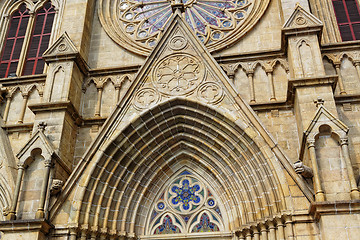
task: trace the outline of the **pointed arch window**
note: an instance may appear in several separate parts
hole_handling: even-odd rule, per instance
[[[35,14],[30,14],[30,11],[24,3],[19,6],[17,10],[13,12],[10,18],[6,35],[1,53],[0,66],[0,78],[5,78],[10,76],[25,75],[42,74],[44,67],[44,62],[41,57],[43,53],[48,47],[50,41],[50,37],[56,12],[50,1],[47,2],[35,10]]]
[[[170,180],[169,184],[166,184],[154,202],[148,220],[147,235],[174,234],[208,233],[212,233],[224,231],[224,225],[221,204],[216,196],[214,191],[202,180],[199,177],[187,170],[184,170]]]
[[[347,41],[360,40],[360,11],[359,4],[358,0],[332,0],[333,5],[341,37],[343,41]]]

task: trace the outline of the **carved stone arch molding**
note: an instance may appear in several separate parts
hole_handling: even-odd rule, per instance
[[[218,223],[220,229],[231,235],[230,232],[248,223],[280,213],[288,209],[280,183],[271,163],[267,161],[263,153],[254,141],[235,123],[215,110],[201,104],[180,98],[176,98],[160,104],[147,111],[121,131],[102,152],[96,156],[97,160],[84,180],[84,192],[76,190],[75,201],[79,201],[79,209],[73,219],[87,235],[99,228],[109,234],[123,234],[127,236],[137,236],[146,240],[146,229],[153,202],[157,200],[160,188],[184,170],[184,166],[196,176],[200,176],[212,187],[208,187],[218,202],[223,217],[222,224]],[[206,212],[211,222],[216,218],[216,214],[211,215],[212,209],[208,208]],[[169,216],[172,220],[176,220],[173,215]]]
[[[8,212],[11,204],[11,192],[10,186],[7,180],[1,175],[0,176],[0,221],[4,221],[6,220],[4,215],[7,215]]]
[[[99,19],[104,29],[112,40],[126,49],[141,55],[148,55],[161,37],[173,14],[171,7],[172,1],[163,1],[159,0],[147,1],[133,0],[135,1],[117,0],[98,0],[98,13]],[[198,37],[207,47],[210,52],[220,50],[233,44],[253,28],[268,7],[270,0],[256,0],[226,1],[216,0],[212,1],[192,0],[183,1],[185,10],[183,17]]]

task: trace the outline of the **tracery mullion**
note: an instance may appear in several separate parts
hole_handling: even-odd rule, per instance
[[[17,58],[13,59],[15,50],[16,52],[16,47],[23,49],[24,43],[25,43],[26,33],[26,29],[24,34],[24,35],[19,36],[19,33],[22,27],[26,27],[27,30],[28,29],[30,17],[29,11],[26,6],[25,4],[21,4],[17,9],[11,16],[11,20],[9,21],[9,25],[5,38],[4,44],[2,48],[2,50],[0,62],[0,67],[1,65],[5,65],[7,66],[3,77],[8,77],[11,67],[12,63],[17,63],[17,64],[14,70],[17,75],[18,75],[17,68],[18,70],[21,56],[21,49],[19,52],[19,56],[14,56]],[[7,49],[8,44],[9,40],[13,40],[9,57],[9,59],[5,60],[4,59],[4,55]],[[10,35],[12,28],[13,23],[14,25],[14,19],[19,19],[19,22],[17,23],[16,30],[13,37],[9,37],[9,33]],[[21,38],[22,42],[20,46],[16,45]],[[20,15],[18,16],[13,16],[18,13]],[[22,13],[22,8],[25,8]],[[25,23],[25,25],[22,24]]]
[[[30,41],[31,39],[31,34],[33,30],[34,26],[35,18],[34,12],[30,12],[30,16],[27,27],[25,35],[23,44],[20,55],[16,73],[17,76],[21,76],[22,74],[23,69],[25,61],[26,54],[28,50]]]

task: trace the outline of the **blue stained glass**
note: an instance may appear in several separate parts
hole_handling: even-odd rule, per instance
[[[191,13],[191,14],[194,20],[196,25],[196,29],[204,34],[205,34],[205,26],[201,20],[192,12]]]
[[[198,36],[200,40],[206,44],[222,40],[229,33],[228,31],[236,28],[238,24],[242,23],[242,19],[246,17],[246,13],[248,10],[248,6],[252,5],[254,0],[221,0],[183,0],[185,11],[185,20]],[[170,1],[162,0],[133,0],[131,1],[123,1],[118,5],[121,13],[121,18],[134,25],[134,31],[125,29],[126,33],[135,37],[137,41],[139,40],[148,46],[155,46],[154,42],[149,42],[149,38],[153,36],[156,40],[156,35],[160,33],[159,30],[164,29],[169,20],[173,14]],[[227,30],[220,35],[214,35],[214,31],[221,31],[221,27]],[[140,38],[139,32],[143,31],[147,32],[146,36],[142,33]],[[239,21],[233,22],[234,17]]]
[[[186,171],[184,171],[179,175],[191,175],[191,173],[185,170]]]
[[[199,2],[209,5],[220,8],[220,9],[222,8],[231,9],[229,8],[234,8],[234,6],[231,2],[227,1],[219,2],[201,1],[199,1]]]
[[[200,8],[209,13],[217,17],[222,18],[228,18],[228,17],[225,13],[225,12],[220,9],[217,9],[210,6],[207,6],[203,4],[200,5],[199,3],[199,7],[196,7],[196,9]]]
[[[198,13],[202,16],[205,21],[212,25],[217,26],[218,26],[218,24],[217,19],[213,17],[207,13],[205,12],[201,9],[195,6],[194,5],[194,9],[196,9]]]
[[[185,179],[181,182],[182,187],[174,186],[171,189],[172,192],[178,194],[171,200],[172,204],[176,205],[180,203],[181,205],[182,203],[182,207],[185,211],[189,210],[191,206],[190,202],[192,202],[196,204],[200,203],[201,199],[200,197],[195,195],[195,193],[201,189],[199,185],[195,184],[194,186],[190,186],[190,184],[189,180]]]

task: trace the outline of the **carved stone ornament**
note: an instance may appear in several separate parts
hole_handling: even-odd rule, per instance
[[[223,94],[223,90],[220,85],[214,82],[207,82],[203,84],[198,88],[198,90],[197,95],[199,99],[206,102],[207,103],[211,103],[215,104],[221,101],[224,95]]]
[[[98,0],[98,11],[100,22],[109,36],[118,44],[129,50],[142,55],[147,55],[156,44],[162,35],[163,31],[167,26],[174,13],[171,6],[172,0],[152,0],[148,1],[138,0]],[[271,0],[239,0],[235,1],[231,0],[214,0],[210,1],[206,0],[182,0],[184,10],[182,16],[198,38],[205,44],[210,51],[215,51],[224,48],[238,40],[256,24],[265,11],[270,1]]]
[[[195,57],[191,55],[185,54],[175,54],[166,57],[157,64],[154,69],[153,74],[153,84],[156,89],[160,92],[166,95],[175,95],[177,96],[184,95],[192,91],[203,81],[205,73],[205,69],[202,63]]]
[[[61,180],[57,179],[53,179],[50,191],[51,195],[55,195],[60,192],[63,186],[64,182]]]
[[[187,45],[187,41],[185,37],[181,36],[176,36],[172,38],[169,45],[172,50],[178,51],[184,49]]]
[[[159,94],[154,89],[150,88],[145,88],[141,89],[136,93],[135,98],[134,104],[136,108],[141,109],[145,109],[155,105],[158,102],[159,98]]]

